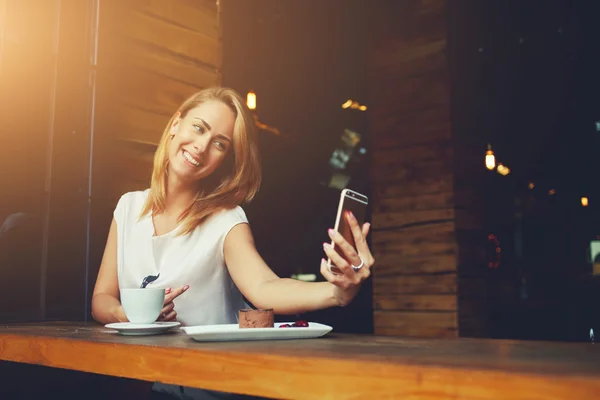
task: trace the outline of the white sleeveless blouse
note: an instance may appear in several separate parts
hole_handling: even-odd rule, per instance
[[[164,235],[154,236],[154,226],[150,215],[144,216],[140,221],[139,216],[150,190],[125,193],[120,199],[114,212],[118,235],[117,255],[119,288],[139,288],[145,276],[161,274],[149,287],[170,288],[178,288],[187,284],[190,288],[174,300],[177,319],[183,325],[232,324],[238,322],[238,310],[247,307],[240,292],[232,281],[225,264],[223,248],[225,237],[234,226],[241,223],[249,223],[242,207],[215,213],[188,235],[176,236],[180,227]]]

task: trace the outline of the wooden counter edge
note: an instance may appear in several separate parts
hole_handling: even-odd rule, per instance
[[[479,370],[383,362],[355,362],[351,360],[308,357],[294,357],[271,354],[244,354],[243,359],[232,352],[194,350],[168,347],[156,347],[85,341],[75,341],[71,339],[5,334],[0,336],[0,360],[40,365],[127,378],[237,393],[279,398],[310,399],[404,398],[411,399],[504,399],[507,395],[512,399],[557,399],[592,398],[600,392],[600,379],[587,376],[542,375],[490,370]]]

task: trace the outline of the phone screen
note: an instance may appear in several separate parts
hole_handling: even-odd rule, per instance
[[[356,247],[351,228],[347,221],[345,213],[348,211],[352,212],[361,228],[366,219],[366,213],[368,202],[367,196],[348,189],[344,189],[341,194],[336,221],[334,229],[338,231],[355,249]],[[345,259],[350,262],[336,247],[335,244],[332,243],[334,249]],[[333,267],[330,259],[327,264]],[[335,272],[334,268],[331,269]]]

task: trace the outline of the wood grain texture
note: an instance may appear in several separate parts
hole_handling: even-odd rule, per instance
[[[138,11],[161,20],[167,21],[172,24],[180,27],[200,34],[209,38],[217,39],[221,39],[221,32],[218,19],[215,18],[218,11],[217,6],[215,1],[205,0],[171,0],[167,3],[162,0],[146,0],[139,3]]]
[[[170,1],[148,0],[134,0],[101,2],[100,11],[100,40],[101,45],[98,64],[98,78],[101,89],[98,99],[96,136],[104,143],[102,147],[109,150],[122,147],[126,154],[119,154],[114,163],[106,168],[112,168],[114,179],[107,182],[101,192],[115,199],[125,191],[149,187],[147,158],[152,156],[152,148],[148,147],[148,154],[127,154],[129,147],[123,147],[123,141],[157,144],[169,120],[183,101],[197,91],[220,83],[220,69],[222,56],[221,27],[217,0],[176,0]]]
[[[135,4],[127,14],[130,19],[124,26],[124,36],[133,39],[137,42],[169,53],[173,53],[199,64],[220,67],[221,59],[221,48],[219,38],[206,36],[193,30],[187,29],[172,21],[166,20],[155,14],[143,13]],[[170,7],[166,2],[164,8]]]
[[[382,252],[377,259],[377,267],[376,272],[378,279],[383,277],[404,274],[408,275],[415,274],[435,274],[455,272],[457,268],[455,253],[453,249],[448,248],[444,250],[439,254],[415,255],[401,255],[396,251],[392,251]]]
[[[472,328],[476,319],[485,320],[482,294],[485,290],[480,278],[485,243],[480,182],[476,169],[484,170],[477,141],[454,131],[453,108],[451,91],[452,75],[448,54],[447,3],[443,0],[415,0],[399,1],[382,1],[371,11],[372,31],[369,59],[370,94],[369,98],[370,130],[373,153],[371,166],[372,190],[373,253],[377,262],[373,280],[375,324],[375,333],[389,335],[432,336],[449,337],[460,333],[469,334],[473,329],[460,329],[460,321]],[[462,281],[463,275],[472,277]]]
[[[472,339],[450,339],[441,340],[334,334],[315,340],[201,343],[195,342],[182,333],[145,337],[122,337],[94,324],[34,325],[26,326],[5,326],[0,328],[0,359],[129,378],[283,399],[371,399],[375,398],[487,400],[505,399],[508,392],[513,400],[595,398],[600,391],[600,347],[584,344],[575,344]]]
[[[409,311],[414,309],[430,311],[455,311],[457,300],[455,295],[451,294],[442,294],[428,295],[420,294],[416,295],[410,294],[402,294],[392,297],[385,294],[380,297],[376,294],[374,297],[374,301],[378,310],[386,311],[391,310],[405,310]]]
[[[382,296],[387,295],[394,296],[398,294],[456,294],[457,288],[457,278],[455,274],[450,274],[436,275],[399,275],[392,277],[386,277],[380,280],[378,279],[374,280],[373,289],[375,296]]]

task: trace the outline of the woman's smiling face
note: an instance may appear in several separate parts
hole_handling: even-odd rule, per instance
[[[168,156],[169,162],[168,173],[176,175],[179,180],[186,182],[197,182],[211,175],[222,163],[229,152],[233,151],[232,146],[235,122],[235,114],[227,105],[219,101],[213,100],[203,103],[192,109],[182,118],[176,118],[171,127],[170,133],[172,137],[169,145]]]

